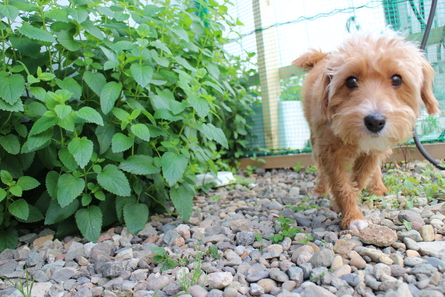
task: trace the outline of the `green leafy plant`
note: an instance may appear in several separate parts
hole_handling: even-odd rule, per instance
[[[18,239],[18,234],[16,229],[14,228],[18,222],[26,222],[30,223],[40,221],[43,217],[39,210],[34,206],[29,204],[23,197],[23,191],[29,191],[39,186],[40,184],[37,180],[29,176],[22,176],[16,180],[13,177],[7,170],[0,170],[0,179],[3,185],[0,189],[0,224],[10,228],[0,233],[0,250],[3,250],[10,246],[14,246]],[[11,219],[15,217],[15,221]]]
[[[113,0],[98,1],[70,0],[66,6],[56,1],[24,1],[6,1],[0,5],[1,56],[0,63],[0,169],[9,173],[16,184],[22,184],[25,177],[34,178],[40,185],[26,199],[16,195],[18,187],[7,182],[0,205],[0,249],[15,247],[16,237],[10,227],[20,222],[26,223],[35,220],[55,228],[58,236],[79,231],[89,240],[96,241],[102,228],[116,222],[125,223],[130,232],[136,233],[143,228],[151,212],[168,212],[167,204],[171,202],[179,215],[187,221],[191,214],[196,173],[215,171],[228,166],[221,159],[230,152],[236,157],[248,143],[245,138],[252,97],[245,87],[248,61],[230,57],[224,49],[227,40],[223,35],[224,29],[241,24],[227,15],[228,2],[180,0],[175,2],[154,0],[147,4],[137,0],[129,2]],[[24,213],[27,206],[30,211],[29,217]]]
[[[292,238],[290,239],[294,238],[297,233],[302,233],[302,229],[295,227],[291,227],[291,225],[295,223],[292,219],[281,216],[276,219],[280,225],[281,229],[281,231],[273,236],[274,237],[267,238],[273,241],[273,243],[280,243],[287,237]]]
[[[169,270],[174,268],[178,266],[178,262],[168,255],[166,250],[162,247],[154,247],[150,250],[156,255],[152,258],[157,264],[161,264],[162,263],[161,271]]]
[[[219,259],[220,257],[218,251],[218,249],[216,245],[211,245],[208,249],[207,254],[208,254],[212,257],[214,258],[212,259]]]
[[[313,236],[309,234],[306,234],[306,238],[301,240],[300,241],[301,244],[306,244],[310,242],[313,242],[314,240]]]
[[[260,245],[258,249],[260,250],[258,251],[262,251],[263,247],[263,238],[261,234],[256,232],[255,235],[255,241],[257,241]]]
[[[298,212],[313,209],[319,209],[322,207],[318,205],[313,203],[309,203],[311,202],[311,197],[308,196],[304,199],[303,199],[296,204],[298,205],[286,205],[285,208],[289,208],[293,210],[294,212]]]

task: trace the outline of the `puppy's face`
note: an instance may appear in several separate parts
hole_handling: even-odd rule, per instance
[[[336,53],[332,54],[327,63],[327,67],[322,80],[325,85],[323,107],[324,115],[331,120],[333,132],[346,143],[357,145],[365,152],[372,150],[383,151],[397,143],[404,141],[410,137],[416,120],[420,113],[422,100],[430,113],[438,112],[437,102],[431,90],[434,73],[432,68],[415,46],[393,36],[373,37],[368,35],[350,40]]]

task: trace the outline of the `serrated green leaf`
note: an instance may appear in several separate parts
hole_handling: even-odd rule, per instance
[[[206,138],[213,141],[213,140],[217,142],[223,146],[223,147],[228,148],[228,144],[227,140],[222,129],[215,127],[213,124],[209,123],[208,124],[204,124],[199,128],[198,129]]]
[[[18,233],[16,229],[12,228],[9,228],[5,230],[0,229],[0,251],[2,251],[6,249],[14,249],[17,247],[18,239]]]
[[[90,21],[89,20],[85,20],[81,25],[85,28],[88,33],[97,38],[100,40],[104,39],[104,35],[102,31]]]
[[[129,120],[130,114],[126,111],[120,108],[114,107],[112,110],[113,115],[117,117],[120,121],[124,121]]]
[[[119,168],[130,173],[138,175],[146,175],[150,174],[159,173],[160,171],[161,170],[154,165],[154,161],[152,157],[145,155],[135,155],[129,157],[124,161],[121,162]]]
[[[84,168],[88,163],[89,162],[93,152],[93,148],[94,146],[93,142],[86,137],[85,136],[79,139],[75,138],[69,142],[68,147],[69,152],[73,155],[74,158],[81,168]]]
[[[223,89],[218,85],[209,81],[206,81],[202,84],[207,85],[213,88],[218,92],[222,94],[224,93]]]
[[[177,211],[184,220],[187,221],[189,220],[193,210],[193,195],[194,193],[188,188],[182,185],[181,185],[177,188],[170,188],[170,198]]]
[[[83,79],[84,81],[99,97],[102,91],[102,90],[106,84],[106,80],[105,76],[101,73],[95,73],[87,71],[84,72]]]
[[[182,66],[187,69],[191,71],[196,71],[196,68],[195,68],[189,64],[187,60],[179,56],[174,57],[174,59]]]
[[[167,152],[163,154],[161,161],[162,167],[163,175],[169,186],[173,185],[182,177],[184,173],[188,163],[188,159],[182,155],[171,152]]]
[[[42,73],[41,72],[38,76],[38,80],[39,79],[43,81],[50,81],[54,80],[56,76],[54,74],[46,72]]]
[[[11,214],[20,219],[25,220],[28,218],[29,214],[29,206],[25,199],[18,199],[9,205],[8,210]]]
[[[62,80],[58,79],[56,79],[56,83],[60,88],[68,91],[72,93],[73,98],[78,99],[80,99],[82,94],[82,88],[79,84],[74,78],[70,77],[66,77]]]
[[[24,55],[37,59],[40,54],[40,51],[41,45],[39,44],[35,41],[28,38],[24,36],[17,36],[13,35],[9,37],[9,40],[14,48],[15,48],[21,53]]]
[[[160,119],[167,120],[173,122],[178,121],[183,119],[183,116],[181,115],[174,115],[171,111],[164,108],[163,108],[156,110],[154,116],[155,119]]]
[[[57,116],[61,119],[63,119],[70,115],[72,111],[73,111],[71,106],[62,104],[60,104],[55,106],[54,110]]]
[[[20,153],[20,146],[21,148],[20,142],[17,136],[13,134],[8,134],[8,135],[0,137],[0,142],[1,148],[2,146],[4,150],[9,153],[15,155]]]
[[[45,15],[47,17],[58,21],[67,23],[69,22],[67,10],[54,8],[46,12]]]
[[[151,30],[149,25],[145,24],[140,24],[138,28],[136,28],[136,31],[142,38],[145,37],[149,36],[151,34]]]
[[[73,39],[73,37],[71,33],[65,30],[60,30],[57,34],[57,38],[60,44],[64,47],[70,51],[77,51],[81,48],[79,42],[79,41]]]
[[[142,203],[137,203],[132,201],[128,201],[124,206],[123,211],[124,218],[127,228],[131,234],[136,234],[144,228],[148,220],[149,212],[147,205]]]
[[[81,201],[82,205],[82,206],[86,206],[90,204],[92,200],[92,196],[89,194],[84,194],[82,197]]]
[[[6,102],[10,105],[14,105],[20,98],[25,89],[25,80],[23,76],[19,74],[13,74],[8,76],[0,76],[0,97]]]
[[[57,200],[61,207],[64,207],[68,205],[82,193],[85,187],[85,182],[83,179],[76,177],[69,173],[65,173],[59,177],[57,187]]]
[[[33,163],[35,159],[35,152],[31,152],[33,153],[19,154],[17,157],[20,163],[23,170],[25,171],[29,169]]]
[[[131,195],[131,189],[128,180],[124,173],[116,166],[112,164],[108,164],[103,168],[102,172],[97,175],[97,179],[98,183],[102,186],[102,188],[116,195],[126,197]]]
[[[139,124],[132,125],[131,128],[132,133],[138,137],[139,138],[146,141],[150,141],[150,132],[148,127],[144,124],[139,123]]]
[[[106,197],[103,191],[98,190],[98,191],[95,192],[94,195],[95,198],[101,201],[105,201]]]
[[[29,176],[21,176],[17,181],[17,185],[19,185],[22,189],[24,191],[31,190],[39,186],[40,184],[41,183],[34,178]]]
[[[7,103],[2,99],[0,99],[0,110],[11,112],[19,112],[24,111],[23,102],[20,100],[16,101],[13,105],[11,105],[8,103]]]
[[[98,113],[95,109],[85,106],[87,107],[83,107],[79,110],[75,112],[76,115],[84,120],[85,122],[90,123],[94,123],[98,125],[103,126],[104,125],[102,116],[101,116],[99,112]]]
[[[133,77],[137,83],[143,87],[146,87],[151,81],[153,74],[153,68],[149,66],[144,66],[135,63],[131,65],[130,70]]]
[[[95,205],[92,205],[87,208],[82,208],[77,211],[75,215],[76,222],[79,229],[84,237],[92,242],[96,242],[99,237],[101,231],[103,218],[102,212],[99,207]]]
[[[31,94],[39,100],[41,101],[45,101],[46,96],[46,92],[44,88],[40,87],[31,87],[30,90]]]
[[[18,220],[22,222],[31,223],[37,222],[43,220],[43,215],[40,211],[39,209],[32,205],[28,205],[29,209],[29,214],[27,219],[25,220],[19,218]]]
[[[129,197],[125,197],[117,196],[115,202],[115,208],[117,217],[120,223],[124,223],[123,213],[123,209],[125,205],[128,201],[132,201],[136,202],[135,198],[133,196]]]
[[[220,71],[218,65],[213,63],[211,63],[207,65],[206,68],[208,71],[215,79],[219,79],[220,75]]]
[[[0,15],[7,18],[11,21],[13,21],[17,18],[19,14],[19,10],[17,7],[10,5],[6,5],[0,4]]]
[[[111,49],[118,52],[126,50],[131,50],[138,46],[134,43],[130,41],[126,40],[122,40],[115,43],[111,46]]]
[[[108,124],[105,126],[98,126],[95,131],[100,148],[99,153],[102,154],[106,152],[109,148],[111,146],[113,135],[114,137],[115,131],[115,126],[112,124]]]
[[[117,133],[113,136],[111,145],[112,147],[112,151],[116,153],[125,151],[129,149],[133,146],[134,142],[134,138],[125,135],[121,133]]]
[[[150,45],[155,47],[165,52],[170,55],[172,54],[171,50],[168,47],[168,46],[159,40],[155,40],[150,43]]]
[[[107,62],[112,62],[114,64],[118,64],[119,62],[117,56],[115,52],[103,46],[100,46],[100,47],[102,51],[105,55],[109,61]]]
[[[169,65],[170,64],[169,59],[165,58],[166,57],[161,57],[159,56],[157,51],[153,49],[150,52],[150,53],[157,64],[158,64],[163,67],[167,68]]]
[[[22,197],[23,192],[22,188],[19,185],[15,185],[9,188],[9,192],[13,195],[17,197]]]
[[[68,14],[76,21],[79,23],[83,23],[88,17],[88,11],[85,10],[80,8],[74,8],[68,7],[67,10]]]
[[[12,176],[9,172],[5,170],[1,170],[0,173],[0,178],[3,184],[4,183],[6,185],[11,185],[13,181],[13,177]]]
[[[50,197],[55,201],[57,198],[57,183],[59,178],[59,174],[58,173],[54,171],[49,171],[51,172],[48,172],[45,179],[45,183],[47,191]]]
[[[165,256],[167,256],[167,253],[164,247],[155,246],[151,248],[151,251],[158,256],[161,256],[161,259],[164,259]]]
[[[108,114],[114,106],[114,105],[116,101],[119,97],[122,90],[122,85],[123,84],[112,81],[105,84],[100,94],[100,100],[101,108],[104,114]]]
[[[7,192],[2,188],[0,188],[0,202],[4,200],[6,198],[7,194]]]
[[[24,153],[28,153],[46,146],[51,142],[51,139],[54,133],[54,130],[55,129],[51,128],[37,135],[35,135],[29,136],[27,141],[23,144],[21,152]]]
[[[210,108],[209,104],[207,100],[201,97],[191,96],[189,96],[187,100],[190,104],[196,111],[197,112],[199,117],[204,118],[209,114]]]
[[[56,41],[52,34],[42,29],[34,27],[28,24],[23,24],[18,30],[20,33],[31,39],[34,39],[46,42],[54,43]]]
[[[55,116],[51,116],[45,115],[40,118],[35,122],[34,123],[29,133],[29,136],[32,136],[37,135],[54,127],[58,120]]]
[[[79,207],[79,201],[76,199],[71,202],[71,203],[64,207],[61,207],[57,201],[55,200],[51,200],[45,215],[45,219],[44,224],[47,225],[51,225],[64,220],[74,214]]]
[[[64,148],[63,148],[58,151],[58,155],[60,160],[63,164],[65,166],[70,170],[73,171],[77,170],[77,169],[79,166],[73,156],[69,151],[68,149]]]
[[[46,106],[39,102],[35,101],[28,104],[27,115],[31,117],[37,117],[39,118],[45,115],[45,111],[46,113],[48,111],[46,107]]]

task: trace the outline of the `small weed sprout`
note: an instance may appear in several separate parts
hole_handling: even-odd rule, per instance
[[[162,247],[154,247],[150,250],[156,255],[152,259],[158,264],[162,263],[161,270],[162,271],[164,271],[172,269],[178,266],[178,261],[176,261],[171,257],[167,254],[166,250]]]
[[[292,238],[290,239],[294,238],[297,233],[302,233],[302,231],[300,228],[292,227],[291,226],[294,222],[292,219],[281,216],[277,218],[278,223],[279,222],[281,229],[281,231],[273,236],[268,238],[269,239],[273,241],[273,243],[280,243],[287,237]]]
[[[408,231],[412,230],[412,222],[410,222],[405,220],[404,219],[403,224],[407,230]]]
[[[20,292],[23,296],[24,297],[31,297],[32,295],[32,289],[34,285],[35,281],[29,273],[27,269],[25,271],[25,279],[24,281],[20,280],[16,281],[16,282],[4,277],[0,277],[3,279],[8,282]]]

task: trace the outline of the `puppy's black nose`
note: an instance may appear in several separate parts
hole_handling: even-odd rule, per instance
[[[366,127],[370,132],[377,133],[383,129],[385,125],[386,121],[386,119],[383,115],[377,114],[372,114],[374,115],[369,115],[364,118],[364,123]]]

